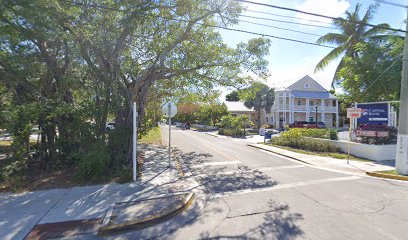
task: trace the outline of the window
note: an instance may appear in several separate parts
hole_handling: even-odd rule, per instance
[[[266,115],[266,122],[268,122],[268,117]]]
[[[304,88],[310,88],[310,87],[309,83],[305,83],[304,86]]]
[[[297,103],[298,106],[301,106],[302,104],[302,100],[298,100]]]
[[[271,117],[271,123],[273,123],[273,117]]]
[[[309,117],[309,122],[314,122],[314,117]]]
[[[310,101],[310,106],[314,106],[314,101]]]

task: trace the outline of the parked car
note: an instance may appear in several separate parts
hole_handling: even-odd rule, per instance
[[[111,130],[115,129],[115,123],[113,122],[107,122],[106,124],[106,128],[107,130]]]
[[[175,126],[178,127],[182,127],[182,123],[180,122],[175,122]]]

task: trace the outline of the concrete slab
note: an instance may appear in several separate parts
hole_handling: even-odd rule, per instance
[[[53,190],[49,190],[33,192],[29,192],[21,194],[0,194],[0,239],[23,239],[37,223],[42,218],[53,208],[55,204],[63,198],[69,191],[68,189],[55,189]]]

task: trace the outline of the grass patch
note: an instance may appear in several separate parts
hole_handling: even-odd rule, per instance
[[[155,127],[151,129],[142,137],[142,138],[137,141],[140,143],[149,144],[162,145],[162,140],[161,131],[160,127]]]
[[[269,145],[286,150],[303,154],[314,155],[322,156],[326,157],[330,157],[338,159],[343,159],[347,160],[347,155],[346,153],[342,153],[324,152],[315,152],[304,150],[294,148],[283,146],[278,145],[274,144],[266,144],[264,145]],[[352,155],[350,155],[350,160],[366,162],[370,162],[370,160],[369,160],[362,158],[357,157]]]
[[[404,176],[406,175],[402,175],[398,174],[396,170],[389,170],[387,171],[378,171],[378,173],[382,173],[387,174],[399,176]]]

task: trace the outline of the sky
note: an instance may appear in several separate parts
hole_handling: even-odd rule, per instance
[[[269,69],[271,76],[267,79],[267,84],[272,87],[278,88],[287,86],[308,74],[327,89],[330,89],[333,76],[338,63],[339,59],[329,65],[322,71],[314,73],[314,69],[316,65],[331,49],[318,46],[308,45],[271,38],[272,41],[269,54],[266,58],[269,62]],[[370,4],[374,4],[375,0],[361,0],[357,1],[351,0],[250,0],[254,2],[271,4],[335,17],[342,17],[345,11],[352,11],[359,2],[362,6],[360,11],[362,16]],[[333,27],[328,19],[268,7],[245,3],[244,5],[249,11],[242,13],[243,15],[312,24],[316,24],[328,27]],[[381,3],[377,9],[375,17],[369,22],[373,24],[384,23],[388,23],[392,28],[405,29],[404,19],[406,19],[406,10],[402,8]],[[261,33],[310,42],[315,42],[319,37],[256,25],[244,22],[238,24],[230,28],[241,29],[253,32]],[[241,20],[248,21],[301,31],[318,35],[323,35],[329,32],[337,32],[337,30],[318,27],[314,27],[255,19],[244,17],[240,17]],[[235,47],[237,43],[251,39],[259,36],[225,30],[221,30],[220,32],[225,42],[232,47]],[[253,10],[294,17],[311,20],[309,21],[251,12]],[[408,4],[408,0],[391,0],[396,3]],[[316,20],[326,22],[322,23],[311,22]],[[229,91],[224,89],[222,97]]]

